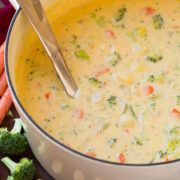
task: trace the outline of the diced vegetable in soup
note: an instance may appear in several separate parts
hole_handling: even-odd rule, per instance
[[[34,32],[30,32],[25,39],[23,47],[27,47],[21,49],[17,58],[16,75],[16,83],[18,95],[26,110],[39,125],[52,136],[69,147],[89,156],[100,159],[122,163],[151,163],[169,161],[180,158],[180,37],[180,1],[178,0],[101,0],[92,0],[63,14],[58,13],[58,6],[50,11],[56,12],[52,24],[53,29],[61,46],[63,53],[72,74],[79,88],[78,96],[75,99],[68,97],[43,47]]]

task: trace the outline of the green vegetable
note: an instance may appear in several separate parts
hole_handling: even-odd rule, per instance
[[[117,142],[117,138],[112,138],[108,140],[108,143],[111,149]]]
[[[142,146],[143,144],[142,140],[136,137],[135,136],[135,141],[137,145]]]
[[[118,22],[122,20],[127,12],[127,8],[124,6],[122,6],[118,11],[115,16],[115,20]]]
[[[0,128],[0,151],[4,153],[4,154],[11,155],[18,155],[24,152],[27,148],[28,143],[27,139],[24,135],[20,134],[22,127],[22,121],[19,119],[15,119],[15,124],[12,130],[10,131],[7,130],[7,128]]]
[[[150,105],[153,111],[154,109],[155,111],[156,103],[155,102],[152,102]]]
[[[101,88],[101,83],[102,85],[101,81],[100,81],[97,79],[93,77],[94,78],[89,78],[89,82],[93,85],[99,88],[100,86]]]
[[[180,134],[180,127],[179,126],[175,126],[175,127],[171,129],[169,133],[172,135],[176,135]]]
[[[74,53],[76,57],[76,58],[84,60],[90,60],[90,56],[88,54],[85,50],[80,49],[80,50],[75,51]]]
[[[106,18],[103,16],[99,17],[96,21],[97,23],[100,27],[104,27],[105,26],[107,22],[106,23]]]
[[[177,105],[180,105],[180,95],[178,96],[177,97]]]
[[[168,144],[168,150],[170,151],[174,151],[180,144],[180,139],[174,138],[170,140]]]
[[[153,55],[148,55],[146,58],[146,60],[154,63],[161,61],[163,58],[162,56],[155,54],[151,54]]]
[[[158,15],[154,15],[152,18],[153,20],[153,25],[155,29],[161,29],[163,27],[164,23],[164,21],[161,15],[160,14],[156,14]]]
[[[156,82],[162,82],[164,79],[164,73],[161,73],[157,75],[150,75],[147,79],[148,82],[153,82],[151,83]]]
[[[6,157],[0,160],[9,168],[9,169],[11,173],[11,176],[8,177],[8,180],[32,180],[34,175],[35,175],[35,167],[32,160],[30,160],[26,158],[22,158],[19,163],[16,163],[9,158],[10,157]]]
[[[121,56],[120,56],[119,52],[114,52],[114,53],[111,57],[109,61],[109,62],[112,66],[116,66],[121,60]]]
[[[165,158],[167,154],[167,151],[162,151],[162,150],[158,152],[160,158]]]
[[[98,16],[94,13],[92,13],[91,16],[92,19],[96,21],[95,22],[101,27],[104,27],[105,26],[107,22],[105,17],[104,16],[96,17]]]
[[[97,17],[96,13],[93,12],[91,15],[92,20],[93,19],[96,19]]]
[[[131,114],[133,118],[137,119],[137,116],[133,109],[132,105],[130,105],[129,108]]]
[[[128,105],[126,104],[125,104],[122,114],[125,114],[128,109]]]
[[[107,98],[107,102],[108,102],[110,106],[116,105],[117,103],[117,97],[115,96],[111,96],[108,100]]]

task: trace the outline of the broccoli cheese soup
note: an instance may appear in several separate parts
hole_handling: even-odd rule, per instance
[[[71,148],[92,157],[105,160],[122,163],[149,163],[169,161],[180,158],[180,44],[180,0],[175,0],[92,0],[63,13],[58,11],[58,5],[53,9],[49,11],[49,15],[53,14],[52,26],[61,47],[70,70],[79,88],[76,98],[72,98],[68,97],[40,41],[34,32],[29,32],[25,38],[23,46],[17,58],[16,73],[16,86],[19,98],[30,116],[47,132],[62,143]]]

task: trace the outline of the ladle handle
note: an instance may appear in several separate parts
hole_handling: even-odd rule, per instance
[[[38,35],[46,50],[63,84],[65,88],[68,95],[72,97],[75,97],[78,88],[77,87],[72,77],[66,64],[64,60],[64,58],[57,41],[51,28],[42,6],[39,0],[17,0],[18,4],[20,5],[24,12],[27,17],[33,26]]]
[[[20,6],[19,5],[16,0],[9,0],[9,1],[11,4],[15,9],[16,10],[18,10]]]

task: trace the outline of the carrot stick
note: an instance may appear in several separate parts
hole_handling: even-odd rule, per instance
[[[90,152],[88,152],[84,154],[90,157],[95,158],[96,158],[96,154],[94,152],[88,151]]]
[[[0,125],[3,121],[3,120],[8,112],[11,106],[12,102],[12,100],[10,92],[8,88],[7,88],[5,92],[0,100]]]
[[[120,163],[125,163],[126,158],[124,153],[120,153],[118,157]]]
[[[7,87],[7,82],[5,72],[4,70],[2,74],[0,77],[0,98],[2,96],[5,91]]]
[[[110,70],[110,68],[104,68],[100,70],[94,75],[97,77],[98,77],[109,72]]]
[[[144,95],[147,96],[148,96],[154,93],[155,90],[153,86],[149,85],[147,86],[145,86],[143,90],[144,91]]]
[[[171,112],[174,117],[179,118],[180,118],[180,111],[178,109],[174,108],[173,108]]]
[[[0,75],[3,71],[4,67],[4,51],[5,43],[3,43],[0,48]]]
[[[153,8],[151,7],[147,7],[144,9],[145,15],[150,16],[151,15],[155,15],[153,14],[157,11]]]
[[[74,117],[78,119],[82,119],[84,116],[84,111],[81,109],[77,109],[73,114]]]

